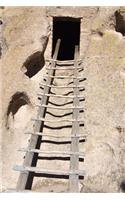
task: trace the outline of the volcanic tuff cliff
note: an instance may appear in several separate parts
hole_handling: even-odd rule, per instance
[[[23,160],[23,155],[16,151],[20,147],[27,146],[29,138],[24,132],[32,130],[33,125],[30,120],[36,114],[36,109],[35,105],[38,101],[36,95],[38,92],[39,83],[45,73],[45,66],[48,64],[47,59],[51,58],[52,40],[52,23],[53,17],[58,16],[81,18],[80,47],[80,57],[83,61],[85,69],[82,76],[87,78],[85,85],[85,111],[84,115],[85,123],[85,130],[88,135],[86,142],[83,145],[83,150],[85,154],[84,168],[86,172],[85,178],[81,183],[81,192],[125,192],[125,171],[124,167],[125,161],[125,37],[125,7],[0,7],[0,61],[2,69],[1,72],[1,91],[2,91],[0,108],[1,106],[2,128],[2,150],[0,153],[2,157],[1,167],[2,171],[2,192],[8,188],[15,187],[19,174],[12,170],[13,164],[22,164]],[[64,191],[64,182],[56,181],[51,183],[47,180],[42,181],[38,180],[33,186],[33,190],[38,191]]]

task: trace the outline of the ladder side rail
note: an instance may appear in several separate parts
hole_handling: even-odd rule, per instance
[[[28,179],[30,174],[29,173],[21,172],[19,176],[16,188],[18,190],[22,190],[29,189],[28,187],[27,189]],[[51,67],[49,71],[49,76],[53,76],[55,70],[52,68],[55,68],[56,64],[55,60],[54,62],[53,60],[57,59],[57,56],[58,54],[61,41],[62,40],[58,39],[56,44],[55,51],[54,53],[52,62],[51,63]],[[23,166],[31,166],[34,157],[34,153],[30,152],[27,152],[25,156],[24,163],[23,161]],[[29,149],[34,148],[36,148],[38,140],[40,136],[35,135],[31,135],[30,142],[28,146]],[[37,114],[37,118],[42,117],[44,117],[44,115],[46,108],[44,107],[40,107],[38,110]],[[36,121],[34,125],[34,132],[39,132],[41,128],[42,122],[40,121]],[[43,98],[41,100],[41,105],[47,103],[48,98],[47,96],[43,96]],[[44,94],[50,93],[49,92],[50,90],[51,89],[46,86],[44,88]],[[48,77],[47,82],[47,84],[51,84],[52,78]]]
[[[76,87],[74,89],[74,95],[75,97],[73,102],[73,106],[77,108],[78,109],[73,109],[73,119],[77,120],[73,122],[72,125],[72,130],[71,134],[72,136],[76,136],[79,135],[79,122],[77,121],[79,116],[79,108],[78,110],[79,102],[79,97],[78,99],[79,94],[79,90],[77,86],[78,86],[79,82],[79,80],[75,78],[76,79],[73,79],[74,84]],[[69,176],[69,186],[70,192],[79,192],[79,175],[77,174],[72,174],[70,175]],[[79,170],[79,156],[74,154],[75,155],[71,155],[70,160],[70,171],[74,171]],[[71,142],[71,151],[75,153],[75,152],[79,152],[79,138],[75,137],[72,137]],[[74,76],[77,77],[78,75],[78,61],[74,62]],[[78,56],[78,46],[75,46],[75,60],[77,60]]]

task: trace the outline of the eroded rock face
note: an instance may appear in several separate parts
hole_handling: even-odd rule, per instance
[[[3,108],[2,116],[3,122],[3,147],[2,151],[4,152],[3,157],[3,179],[2,183],[3,189],[11,186],[14,187],[15,183],[14,183],[17,179],[19,173],[13,173],[12,168],[16,160],[21,164],[23,160],[23,156],[18,154],[17,150],[22,142],[22,146],[28,144],[28,137],[23,134],[26,130],[32,127],[31,121],[34,111],[34,104],[36,100],[36,91],[38,88],[38,84],[42,78],[43,73],[44,69],[42,63],[40,67],[40,55],[44,58],[44,52],[47,44],[47,40],[49,33],[49,24],[45,14],[45,8],[35,8],[31,7],[27,8],[11,7],[13,8],[5,8],[2,12],[3,28],[2,32],[2,36],[6,42],[8,48],[2,55],[2,74],[3,82],[2,86],[3,96],[2,94]],[[18,105],[18,110],[12,117],[12,111],[7,117],[7,111],[13,95],[17,93],[26,93],[27,96],[31,104]],[[30,64],[25,71],[22,70],[25,63]],[[19,100],[21,103],[21,98],[13,102],[13,107],[17,105]],[[36,71],[36,65],[38,68],[38,63],[40,68]],[[13,156],[10,158],[10,149]],[[9,126],[7,126],[7,120],[9,120]],[[11,177],[8,181],[8,176]],[[26,73],[30,74],[28,77]]]
[[[27,131],[32,131],[33,127],[31,119],[36,113],[35,103],[37,103],[36,95],[38,91],[39,83],[42,79],[45,73],[46,59],[50,58],[52,45],[52,17],[55,16],[81,17],[80,51],[80,55],[86,69],[80,74],[87,79],[85,85],[86,89],[84,93],[86,100],[83,104],[86,112],[82,115],[85,120],[85,128],[81,130],[88,134],[87,140],[79,146],[86,154],[83,167],[86,172],[85,179],[80,182],[81,192],[125,192],[124,182],[125,178],[125,172],[124,168],[125,162],[125,76],[125,42],[124,38],[125,26],[125,8],[123,7],[58,7],[6,7],[0,9],[0,27],[1,31],[0,36],[1,43],[0,50],[2,69],[1,79],[2,81],[2,169],[2,190],[4,191],[8,188],[16,186],[18,174],[12,170],[13,165],[17,164],[22,165],[23,159],[23,155],[16,151],[21,147],[27,147],[29,136],[23,133]],[[46,180],[36,180],[32,189],[36,191],[50,191],[63,192],[68,190],[65,187],[66,183],[55,180],[53,184]],[[10,112],[7,117],[7,111],[13,96],[18,93],[27,95],[28,101],[23,97],[26,95],[20,97],[19,102],[14,101],[13,103],[16,107],[18,103],[18,109],[16,113]],[[63,163],[55,163],[60,167]],[[9,125],[7,127],[7,119]]]

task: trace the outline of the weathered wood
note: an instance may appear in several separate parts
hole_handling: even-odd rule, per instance
[[[52,106],[46,105],[42,104],[44,105],[37,105],[35,106],[47,108],[53,109],[62,110],[76,109],[83,109],[83,107],[77,107],[79,106],[75,107],[76,106],[68,107],[63,108],[65,107],[62,108],[58,106]]]
[[[16,188],[18,191],[18,189],[23,190],[27,189],[26,188],[27,183],[29,175],[29,174],[30,173],[26,174],[22,172],[20,174]],[[23,165],[26,166],[31,166],[33,160],[34,154],[35,153],[27,152],[25,156],[24,162]],[[36,147],[38,140],[39,136],[33,135],[31,135],[30,142],[28,148],[36,148]],[[59,39],[58,39],[55,50],[53,57],[53,59],[57,59],[57,57],[60,45],[61,40]],[[37,114],[37,118],[42,117],[44,117],[45,109],[47,107],[39,107],[38,113]],[[39,132],[42,124],[42,122],[38,121],[37,120],[34,126],[34,132]],[[53,68],[55,68],[56,62],[52,61],[52,62],[49,72],[49,76],[54,75],[54,71]],[[43,96],[43,98],[41,100],[41,104],[46,104],[48,98],[47,96]],[[49,93],[50,87],[49,89],[46,85],[44,88],[44,94]],[[52,79],[50,78],[47,79],[47,84],[51,84]]]
[[[80,136],[80,134],[75,136],[74,135],[66,136],[62,135],[61,137],[61,135],[47,134],[46,134],[42,132],[34,132],[36,133],[32,132],[25,132],[25,134],[33,135],[37,135],[41,136],[46,137],[58,138],[59,140],[59,138],[63,139],[68,138],[78,138],[76,137],[81,138],[85,138],[89,135],[88,134],[84,135],[81,134]]]
[[[4,192],[9,193],[27,193],[32,192],[30,193],[35,193],[35,191],[29,190],[17,190],[16,188],[12,189],[14,188],[9,188]]]
[[[69,176],[69,180],[70,192],[79,192],[79,178],[78,174],[72,174]],[[73,109],[73,119],[75,119],[76,121],[73,122],[72,129],[72,135],[75,136],[78,134],[79,134],[79,122],[77,120],[78,119],[79,115],[79,109]],[[75,171],[79,169],[79,158],[78,154],[72,154],[71,156],[70,165],[70,169],[71,171]],[[74,79],[74,86],[75,84],[76,88],[74,88],[74,96],[76,96],[74,99],[73,103],[74,107],[78,107],[79,105],[79,98],[77,98],[77,97],[79,94],[78,86],[79,82],[79,80],[78,79]],[[79,138],[72,138],[71,143],[71,151],[75,153],[75,152],[79,152]],[[74,61],[74,76],[77,77],[78,75],[78,70],[77,72],[78,66],[77,60],[75,63]],[[76,46],[75,49],[75,61],[78,57],[78,46]]]
[[[64,170],[66,171],[60,170],[55,170],[45,169],[41,169],[37,167],[20,166],[19,166],[17,165],[13,167],[14,170],[24,172],[26,174],[29,172],[34,172],[40,174],[46,174],[51,175],[49,174],[54,175],[65,175],[63,176],[73,175],[84,176],[85,174],[85,172],[83,171],[76,170],[72,171]]]
[[[76,122],[74,121],[80,122],[84,122],[84,120],[80,119],[66,119],[52,120],[43,118],[35,119],[32,118],[33,121],[37,121],[38,120],[46,122],[54,123],[61,122]]]
[[[59,89],[64,88],[83,88],[86,87],[82,85],[76,86],[72,85],[74,86],[60,86],[62,85],[58,86],[55,86],[42,83],[38,84],[41,86],[46,86],[52,88],[61,88]]]
[[[59,155],[63,156],[68,155],[72,155],[83,156],[84,158],[84,153],[80,152],[73,152],[59,151],[43,151],[39,149],[31,149],[25,148],[21,148],[19,149],[18,150],[18,151],[25,152],[30,152],[42,154],[52,155],[50,156],[54,155],[52,156]]]
[[[63,64],[70,63],[74,64],[75,61],[79,62],[84,61],[82,59],[78,59],[74,61],[75,60],[64,60],[60,61],[62,60],[52,59],[46,59],[46,61],[56,61],[57,63],[58,65],[58,63]]]
[[[47,70],[55,69],[54,70],[56,69],[57,70],[74,70],[76,68],[72,67],[51,67],[53,68],[49,67],[46,67]],[[76,69],[85,69],[83,67],[79,67]]]
[[[84,108],[80,106],[80,98],[84,98],[83,96],[79,96],[79,88],[84,88],[84,86],[80,86],[79,81],[83,78],[78,76],[78,69],[84,69],[84,67],[79,67],[78,52],[78,46],[76,46],[75,51],[75,60],[73,60],[74,66],[62,67],[56,67],[56,64],[60,62],[56,61],[60,44],[60,38],[57,42],[53,59],[51,59],[51,66],[45,68],[49,70],[47,76],[43,76],[47,78],[46,84],[39,84],[44,87],[43,94],[38,95],[43,97],[40,101],[40,105],[36,105],[39,107],[37,117],[37,119],[32,119],[36,121],[35,122],[34,133],[25,133],[27,134],[31,134],[30,142],[27,148],[22,148],[18,150],[26,153],[24,161],[23,166],[15,166],[14,169],[21,172],[19,178],[16,189],[16,191],[25,191],[28,179],[30,172],[33,172],[41,174],[54,175],[63,175],[69,176],[70,192],[79,192],[79,176],[84,176],[86,172],[79,170],[79,159],[80,157],[84,158],[85,156],[83,152],[79,152],[79,142],[80,138],[84,138],[87,136],[79,134],[79,128],[80,122],[83,122],[83,120],[79,119],[79,111]],[[68,155],[70,156],[70,171],[56,170],[41,169],[37,167],[32,167],[32,162],[35,154],[50,155],[51,157],[59,155],[60,157],[64,157]],[[71,138],[71,148],[69,152],[63,151],[43,151],[37,148],[37,144],[38,140],[41,136],[52,137],[64,139],[67,138]],[[72,122],[72,132],[70,136],[63,136],[59,135],[59,136],[53,134],[51,135],[40,132],[43,122]],[[59,110],[66,110],[73,109],[73,117],[71,120],[69,119],[49,120],[45,119],[45,112],[47,108]],[[73,106],[69,107],[52,106],[46,105],[49,97],[69,98],[73,98]],[[74,88],[74,96],[58,95],[49,94],[50,88]],[[53,78],[62,78],[73,79],[73,86],[57,86],[51,85]],[[74,74],[72,77],[68,76],[54,76],[55,69],[60,70],[74,70]],[[69,66],[69,61],[59,63],[64,65],[64,63]]]
[[[46,75],[42,77],[44,78],[48,78],[48,77],[56,79],[64,78],[65,79],[83,79],[83,77],[79,77],[71,76],[50,76]]]
[[[54,94],[56,95],[50,94],[48,94],[38,93],[38,96],[45,96],[52,97],[65,98],[71,98],[72,99],[76,97],[76,96],[70,96],[62,95],[58,95]],[[85,98],[82,96],[77,96],[78,99],[79,98]]]

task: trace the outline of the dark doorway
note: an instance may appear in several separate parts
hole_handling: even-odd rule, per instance
[[[74,59],[74,55],[75,45],[78,45],[79,47],[80,35],[80,18],[62,17],[54,17],[53,20],[53,38],[52,51],[52,55],[53,55],[57,39],[59,38],[61,39],[61,43],[59,52],[57,60],[70,60]]]

